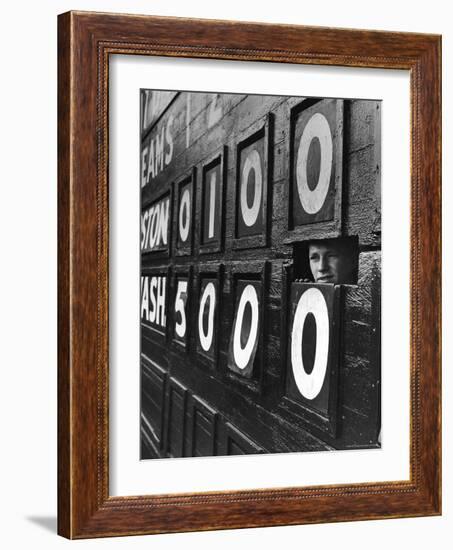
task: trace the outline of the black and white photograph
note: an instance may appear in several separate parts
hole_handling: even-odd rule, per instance
[[[140,375],[141,381],[140,459],[343,450],[381,448],[380,320],[381,294],[381,100],[275,96],[141,89],[140,94],[141,126],[140,176],[141,196],[140,242],[141,260],[140,303],[141,337]]]
[[[350,0],[317,3],[183,0],[98,0],[19,2],[3,4],[2,163],[2,349],[2,545],[5,549],[98,550],[171,550],[176,544],[186,550],[277,549],[381,550],[403,545],[413,550],[451,549],[453,517],[452,429],[453,345],[453,288],[449,277],[453,264],[453,162],[445,152],[453,142],[453,111],[447,98],[453,93],[453,28],[446,1],[405,3],[383,0],[376,5]]]

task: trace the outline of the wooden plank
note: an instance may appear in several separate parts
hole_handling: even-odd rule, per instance
[[[165,447],[167,456],[172,457],[180,457],[184,456],[184,446],[186,423],[187,389],[178,381],[174,378],[170,376],[168,386],[166,416],[166,436]]]
[[[206,402],[194,395],[191,398],[191,438],[189,442],[190,452],[190,456],[214,456],[216,453],[217,425],[218,419],[218,412],[206,403]]]
[[[153,453],[154,457],[158,457],[163,444],[163,434],[165,403],[166,369],[142,355],[141,366],[141,433],[145,434],[149,444],[147,450]],[[142,452],[141,459],[148,458],[152,458]]]

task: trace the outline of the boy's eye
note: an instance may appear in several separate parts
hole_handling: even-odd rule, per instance
[[[310,260],[313,261],[317,261],[319,258],[320,257],[316,254],[314,254],[310,256]]]

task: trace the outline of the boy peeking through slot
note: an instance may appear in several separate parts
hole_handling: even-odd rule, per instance
[[[357,268],[353,243],[348,239],[328,239],[326,240],[313,240],[308,243],[308,257],[310,270],[315,283],[346,284],[354,284],[356,281],[356,272]],[[308,282],[307,278],[299,281]]]

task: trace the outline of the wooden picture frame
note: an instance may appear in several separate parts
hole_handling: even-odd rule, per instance
[[[435,515],[441,514],[441,335],[440,328],[441,264],[440,241],[441,181],[441,38],[435,35],[339,29],[157,17],[71,12],[59,16],[58,29],[59,62],[58,145],[58,262],[58,333],[58,533],[69,538],[80,538],[343,521]],[[411,136],[410,379],[410,480],[337,485],[121,497],[109,496],[109,353],[108,116],[109,56],[113,54],[260,61],[406,70],[410,72]],[[260,451],[251,441],[249,447]]]

